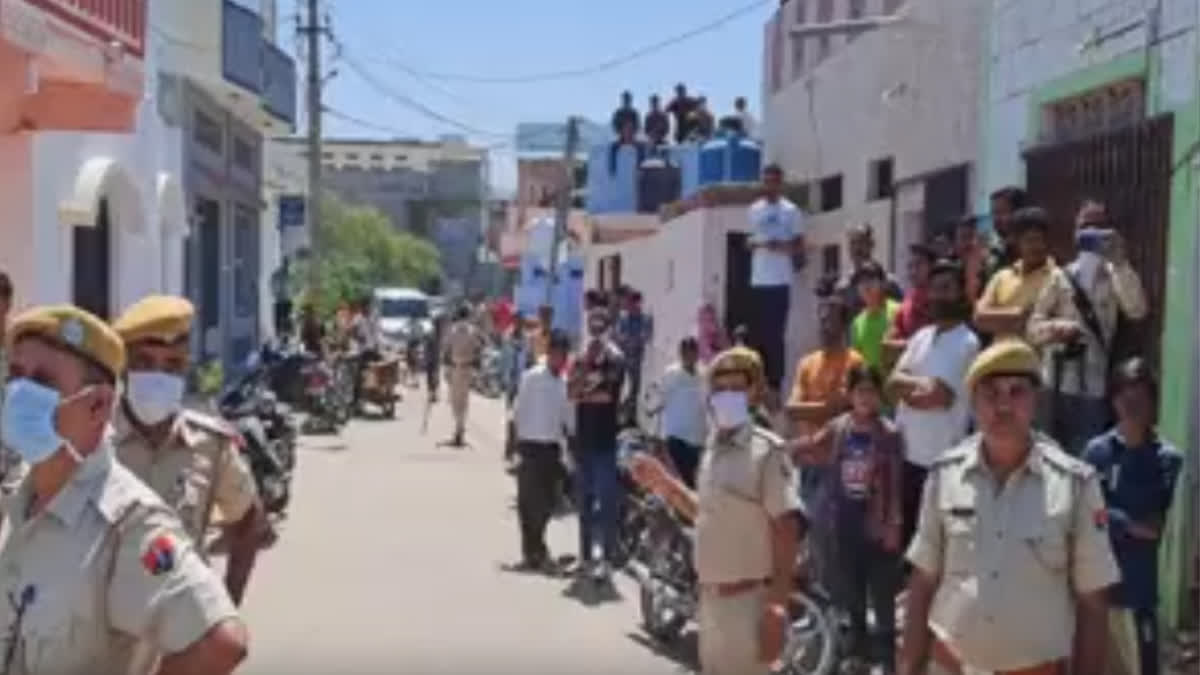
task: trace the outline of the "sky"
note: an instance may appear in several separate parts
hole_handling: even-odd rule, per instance
[[[483,145],[504,145],[518,122],[560,122],[573,113],[606,124],[623,90],[631,90],[637,107],[644,112],[651,92],[668,101],[675,83],[686,82],[691,92],[705,95],[717,116],[729,111],[736,96],[745,96],[757,114],[761,89],[763,27],[778,2],[768,0],[720,27],[609,70],[581,77],[522,83],[477,83],[439,77],[443,73],[485,78],[508,78],[591,66],[701,27],[750,4],[752,0],[487,0],[321,0],[330,16],[335,39],[343,45],[343,59],[327,43],[323,58],[337,73],[326,86],[324,103],[337,112],[381,128],[372,128],[325,115],[326,136],[384,138],[401,136],[431,139],[454,132]],[[511,148],[492,149],[492,183],[502,191],[515,187],[515,161]],[[279,43],[294,52],[297,7],[303,0],[279,0]],[[488,134],[471,134],[395,100],[395,94],[412,100],[441,116]]]

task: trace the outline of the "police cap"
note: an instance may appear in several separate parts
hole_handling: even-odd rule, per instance
[[[195,312],[193,304],[186,299],[176,296],[153,295],[142,299],[128,308],[113,324],[114,329],[126,344],[141,342],[155,342],[165,344],[175,344],[186,340],[190,332]]]
[[[97,366],[106,372],[115,380],[124,369],[126,360],[124,344],[116,332],[106,323],[94,315],[73,305],[36,306],[15,317],[8,330],[8,343],[10,347],[25,337],[35,337],[73,354]]]
[[[1037,353],[1025,342],[1016,338],[1007,338],[996,342],[978,354],[968,370],[965,381],[968,391],[973,391],[976,385],[984,379],[992,376],[1005,375],[1025,376],[1040,382],[1040,365]]]

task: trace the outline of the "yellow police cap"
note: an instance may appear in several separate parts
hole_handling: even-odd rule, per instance
[[[982,379],[996,374],[1015,375],[1026,375],[1040,380],[1040,362],[1036,351],[1024,341],[1016,338],[1007,338],[996,342],[978,354],[968,370],[966,377],[967,390],[971,392]]]
[[[193,304],[186,299],[176,296],[153,295],[144,298],[131,306],[114,322],[113,327],[127,345],[149,339],[171,344],[185,338],[190,331],[195,311]]]
[[[115,331],[105,322],[92,314],[73,305],[36,306],[16,316],[8,330],[8,342],[10,346],[24,337],[38,337],[85,358],[104,368],[116,379],[124,369],[126,360],[124,344]]]
[[[754,396],[761,394],[761,390],[764,385],[764,372],[761,358],[757,352],[746,347],[736,346],[721,352],[715,356],[709,366],[709,377],[710,383],[716,376],[724,374],[739,373],[745,374],[750,379],[750,393]]]

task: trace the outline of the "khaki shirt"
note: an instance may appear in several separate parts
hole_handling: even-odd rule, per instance
[[[916,534],[907,553],[908,560],[940,581],[930,611],[930,627],[966,664],[984,670],[1011,670],[1070,657],[1074,630],[1075,594],[1100,590],[1118,581],[1119,574],[1106,531],[1105,508],[1097,477],[1090,466],[1065,454],[1050,438],[1039,435],[1025,465],[1012,473],[1003,486],[998,486],[980,455],[980,435],[974,435],[940,457],[931,467],[923,495]]]
[[[477,358],[482,345],[482,337],[477,328],[467,321],[459,321],[452,324],[445,338],[443,353],[448,356],[451,363],[456,366],[471,366]]]
[[[771,577],[773,570],[771,519],[803,509],[799,496],[796,473],[790,458],[782,448],[782,440],[770,432],[747,425],[726,442],[718,441],[715,434],[711,435],[702,459],[697,481],[698,499],[694,561],[700,583],[726,583]]]
[[[204,636],[216,624],[239,616],[219,579],[194,551],[178,519],[153,492],[115,460],[111,439],[107,437],[40,514],[27,515],[33,481],[27,480],[19,488],[12,515],[13,530],[0,551],[0,624],[6,648],[0,652],[0,671],[9,674],[101,675],[149,672],[159,654],[180,652]]]
[[[121,463],[145,483],[178,514],[193,541],[201,542],[211,515],[207,510],[215,506],[219,509],[224,521],[231,523],[241,520],[258,499],[254,476],[240,454],[236,440],[223,421],[187,409],[177,415],[172,430],[163,446],[157,448],[133,426],[124,410],[120,409],[114,416],[116,454]]]

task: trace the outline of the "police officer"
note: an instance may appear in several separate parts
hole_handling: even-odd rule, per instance
[[[1103,673],[1107,635],[1107,590],[1120,576],[1106,534],[1106,513],[1096,473],[1090,466],[1067,455],[1054,441],[1032,429],[1040,371],[1038,355],[1027,344],[1011,338],[997,342],[979,354],[967,372],[966,381],[979,431],[934,461],[924,488],[916,532],[906,556],[914,567],[909,583],[900,673],[942,675],[988,672],[998,675],[1060,675],[1069,672],[1089,675]]]
[[[742,675],[765,674],[781,652],[789,621],[788,608],[796,560],[797,538],[803,518],[795,470],[780,437],[753,425],[749,408],[760,403],[766,390],[761,360],[750,350],[735,347],[716,356],[709,369],[709,407],[716,430],[709,439],[697,480],[698,492],[691,491],[654,459],[641,456],[632,467],[637,481],[665,498],[696,525],[694,564],[701,588],[699,613],[701,669],[705,675]]]
[[[186,373],[189,365],[189,337],[194,314],[193,303],[176,296],[149,296],[133,305],[112,325],[125,344],[128,363],[125,394],[113,418],[117,458],[177,512],[195,547],[202,551],[214,508],[220,512],[229,549],[226,577],[227,591],[239,605],[268,525],[257,492],[254,476],[240,454],[237,433],[222,420],[182,407]]]
[[[231,673],[246,655],[247,633],[226,590],[196,551],[178,516],[116,459],[108,425],[117,397],[116,380],[125,367],[125,352],[119,336],[103,321],[73,306],[35,307],[16,318],[9,332],[10,372],[3,418],[3,441],[30,465],[30,474],[14,495],[11,533],[0,549],[0,626],[4,639],[0,659],[1,673],[76,675],[163,672]]]
[[[478,329],[471,321],[471,313],[469,308],[463,304],[455,311],[454,320],[443,340],[443,360],[450,365],[449,382],[449,391],[450,403],[455,423],[455,431],[452,443],[458,447],[464,444],[464,434],[473,374],[482,346],[482,337]]]

